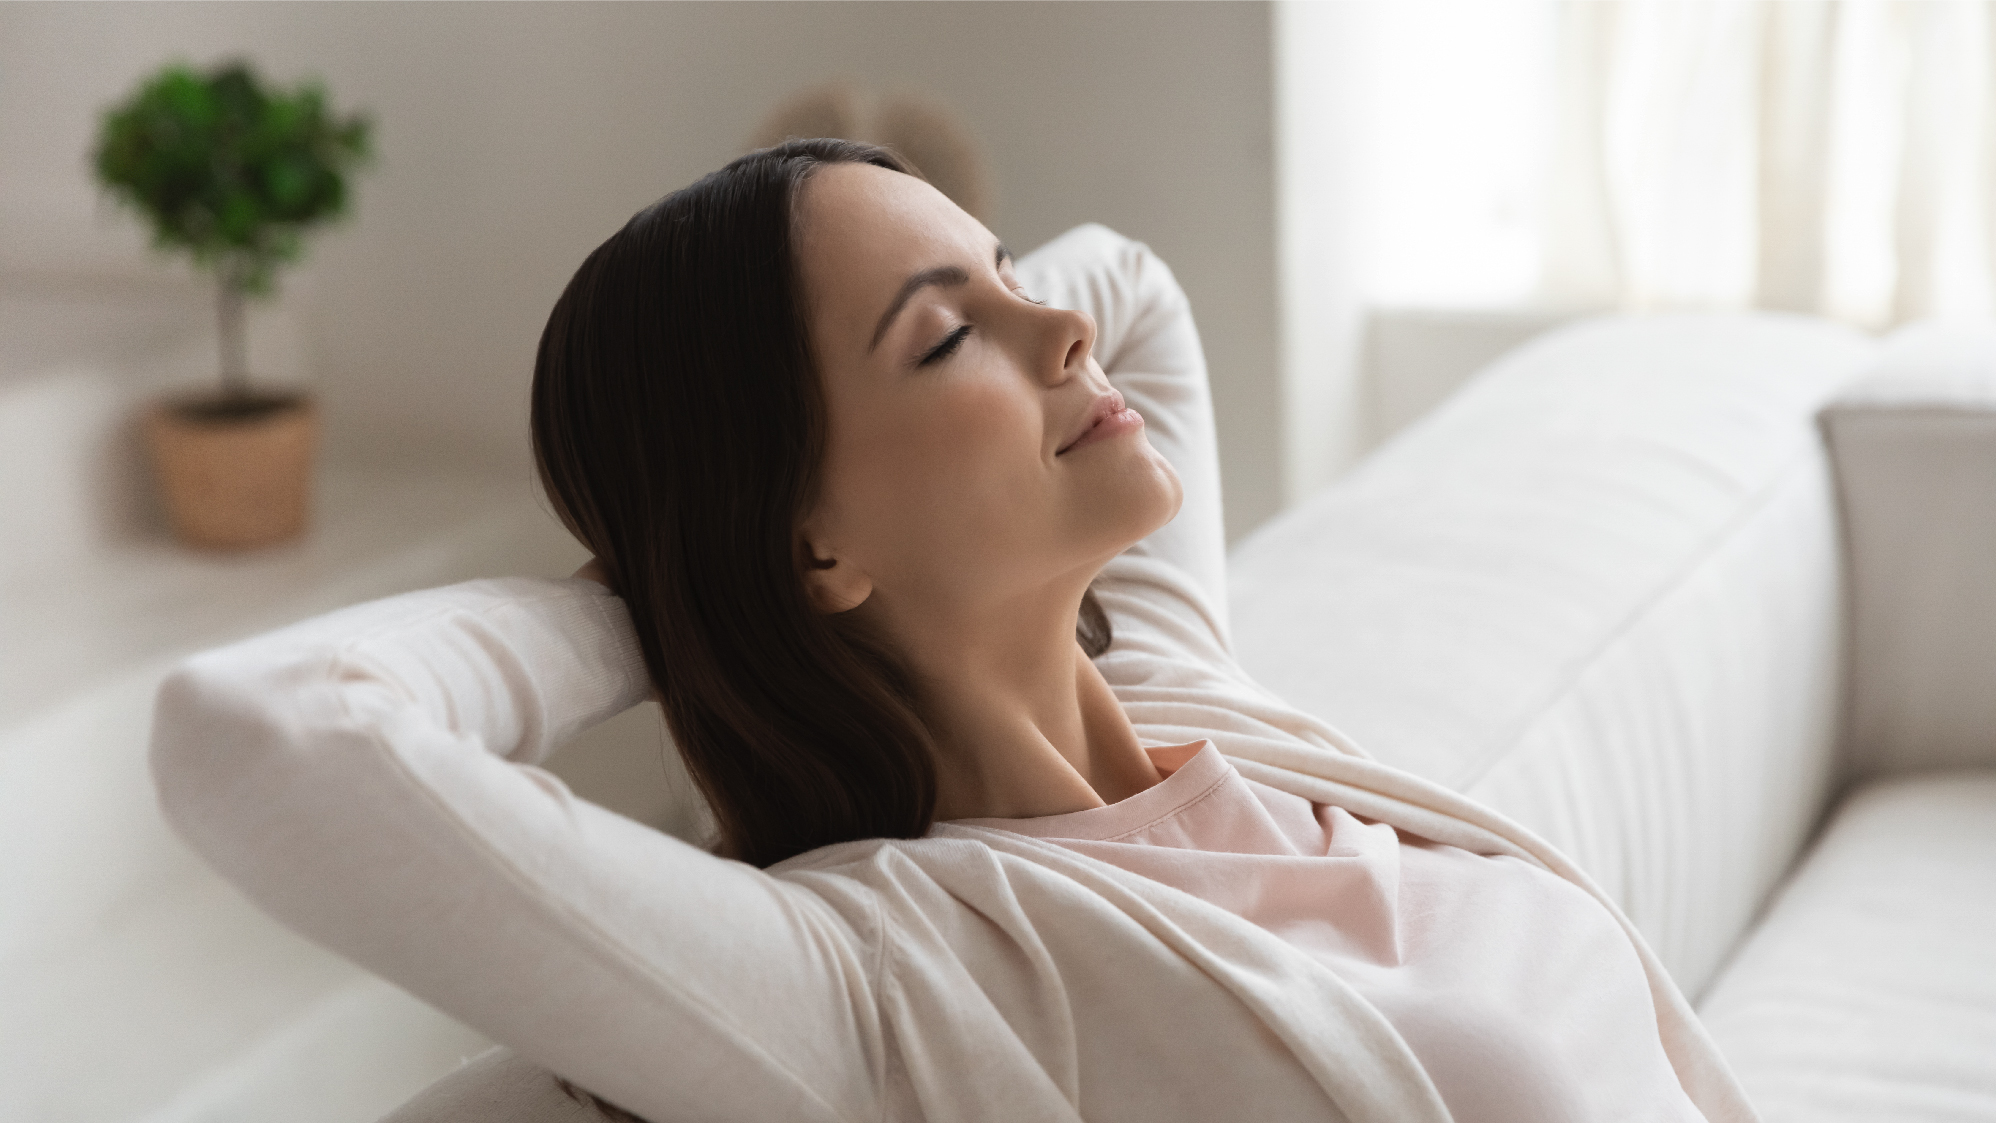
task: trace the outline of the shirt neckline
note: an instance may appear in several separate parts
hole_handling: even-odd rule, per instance
[[[950,820],[951,825],[993,828],[1033,837],[1093,841],[1105,841],[1140,830],[1172,816],[1208,793],[1233,770],[1209,738],[1187,744],[1145,748],[1155,765],[1168,773],[1161,782],[1113,804],[1053,815],[1021,818],[987,817]]]

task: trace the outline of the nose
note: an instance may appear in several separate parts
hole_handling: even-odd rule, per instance
[[[1050,350],[1058,355],[1057,362],[1043,364],[1048,385],[1057,385],[1072,377],[1085,375],[1087,362],[1096,337],[1097,324],[1090,314],[1082,310],[1049,309],[1051,322],[1048,328]]]

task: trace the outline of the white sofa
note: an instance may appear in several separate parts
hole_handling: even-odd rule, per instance
[[[1375,753],[1464,791],[1530,825],[1578,860],[1619,900],[1695,1002],[1767,1121],[1996,1120],[1996,329],[1918,325],[1879,342],[1811,319],[1771,316],[1663,316],[1590,322],[1546,336],[1510,355],[1349,479],[1255,536],[1232,559],[1235,640],[1243,661],[1270,689],[1338,723]]]
[[[1232,633],[1237,656],[1268,688],[1345,729],[1377,756],[1465,791],[1528,824],[1579,860],[1622,904],[1700,1008],[1768,1122],[1996,1119],[1996,329],[1920,326],[1880,340],[1821,321],[1773,314],[1597,318],[1545,335],[1506,357],[1344,479],[1253,534],[1231,556]],[[392,1114],[393,1123],[540,1123],[597,1118],[525,1060],[497,1048]]]

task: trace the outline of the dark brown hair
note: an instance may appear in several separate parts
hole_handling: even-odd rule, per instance
[[[843,614],[820,613],[809,600],[802,572],[810,561],[797,529],[817,500],[828,430],[824,395],[809,352],[792,236],[793,203],[811,172],[827,164],[857,162],[919,175],[889,149],[841,140],[811,138],[754,151],[646,208],[588,256],[562,294],[541,338],[532,390],[532,446],[542,482],[565,525],[596,555],[628,609],[674,741],[718,821],[721,854],[764,866],[830,843],[873,837],[919,838],[932,824],[937,791],[931,735],[918,712],[911,677],[891,647]],[[1091,588],[1083,598],[1076,638],[1092,658],[1110,645],[1109,623]]]

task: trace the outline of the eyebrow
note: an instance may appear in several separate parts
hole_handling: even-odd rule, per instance
[[[895,317],[911,297],[922,288],[933,285],[955,286],[967,283],[970,275],[959,266],[949,265],[930,268],[913,274],[903,283],[892,302],[880,319],[868,347],[869,354],[875,349]],[[1000,242],[995,248],[993,263],[995,268],[1001,266],[1014,255]]]

